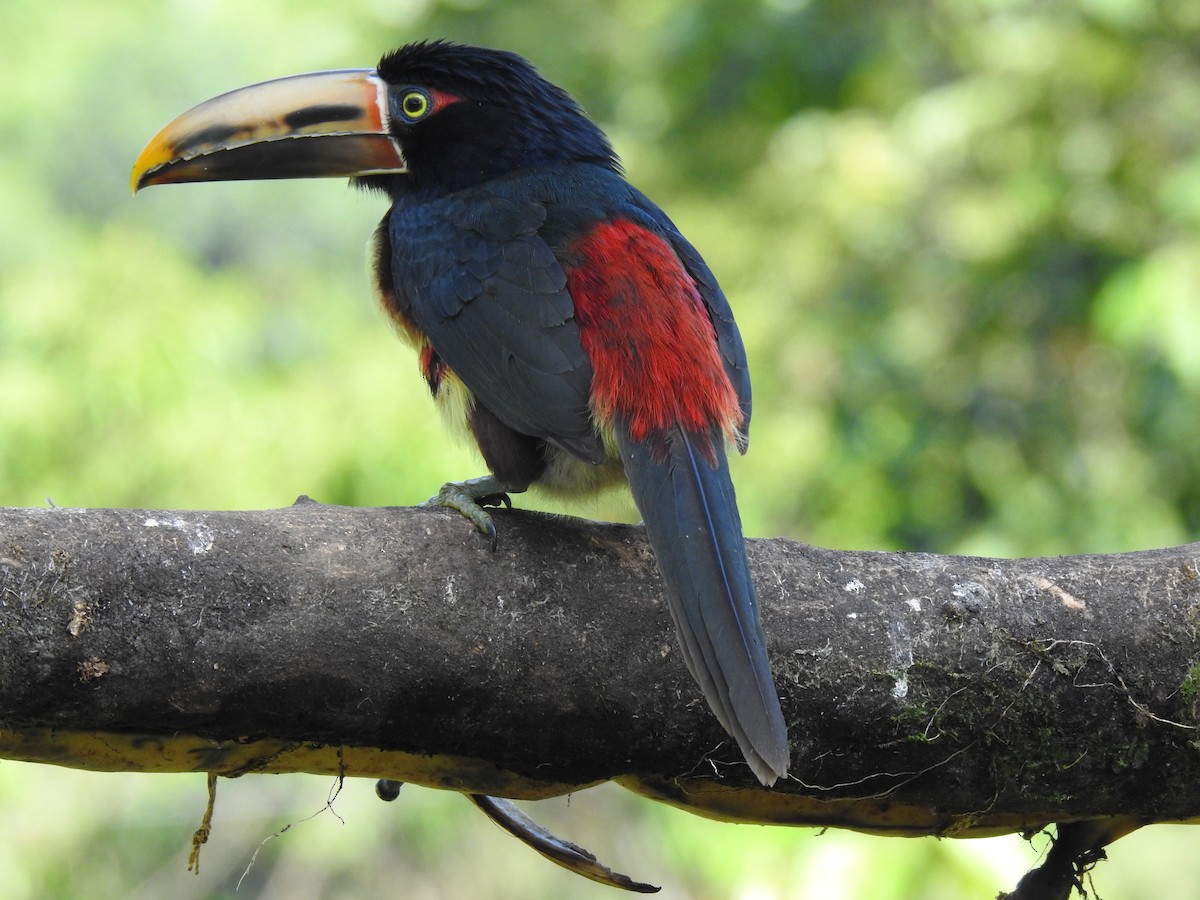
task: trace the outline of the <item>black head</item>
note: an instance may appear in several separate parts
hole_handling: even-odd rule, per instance
[[[582,162],[619,170],[619,162],[607,138],[565,91],[542,78],[528,60],[509,52],[436,41],[410,44],[383,56],[377,72],[388,86],[389,128],[403,149],[409,172],[402,176],[364,179],[369,185],[396,189],[456,190],[515,170],[557,163]]]
[[[516,170],[565,163],[589,163],[616,171],[620,166],[606,137],[566,92],[543,79],[527,61],[511,53],[437,41],[410,44],[384,56],[376,70],[354,69],[285,77],[231,91],[201,103],[169,123],[147,145],[135,164],[130,183],[135,190],[157,183],[246,179],[350,176],[363,186],[383,189],[397,198],[412,190],[435,193],[464,188]]]

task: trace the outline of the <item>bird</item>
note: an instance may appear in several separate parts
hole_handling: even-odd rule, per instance
[[[788,734],[769,659],[729,465],[730,452],[746,453],[752,400],[746,353],[728,301],[708,265],[663,211],[628,181],[610,141],[568,92],[545,79],[527,59],[507,51],[429,39],[385,53],[376,67],[289,76],[231,91],[200,104],[169,123],[145,146],[132,171],[132,189],[177,182],[343,176],[391,201],[370,242],[374,289],[401,337],[415,349],[422,375],[445,419],[474,439],[490,474],[444,485],[432,502],[459,510],[495,543],[495,527],[488,509],[531,487],[575,497],[626,482],[641,516],[662,577],[683,660],[710,707],[760,783],[771,787],[791,765]]]

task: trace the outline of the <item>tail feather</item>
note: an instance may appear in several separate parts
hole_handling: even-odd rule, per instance
[[[615,423],[618,446],[636,504],[642,514],[666,585],[670,608],[687,666],[721,724],[733,736],[758,779],[768,786],[786,773],[790,758],[787,733],[765,649],[737,506],[721,434],[690,434],[677,427],[648,441],[635,441],[624,423]]]

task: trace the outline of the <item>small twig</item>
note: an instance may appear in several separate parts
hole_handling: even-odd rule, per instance
[[[344,825],[344,819],[333,809],[333,803],[339,795],[344,785],[344,776],[338,775],[323,807],[303,818],[289,823],[280,829],[263,839],[253,853],[235,887],[235,892],[239,891],[243,882],[254,866],[259,853],[268,842],[286,833],[294,827],[309,821],[323,814],[328,811]]]
[[[210,835],[215,804],[217,777],[215,773],[209,772],[207,776],[207,802],[200,826],[195,831],[192,838],[192,847],[188,861],[187,869],[194,874],[199,875],[199,861],[202,846],[206,843]]]

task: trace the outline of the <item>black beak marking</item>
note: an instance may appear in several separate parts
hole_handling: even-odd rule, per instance
[[[283,121],[289,129],[298,130],[311,126],[330,122],[354,120],[362,115],[362,109],[352,105],[315,105],[296,110],[287,114]]]
[[[192,146],[199,146],[224,143],[233,139],[237,135],[248,130],[243,127],[215,124],[191,134],[186,142]]]

